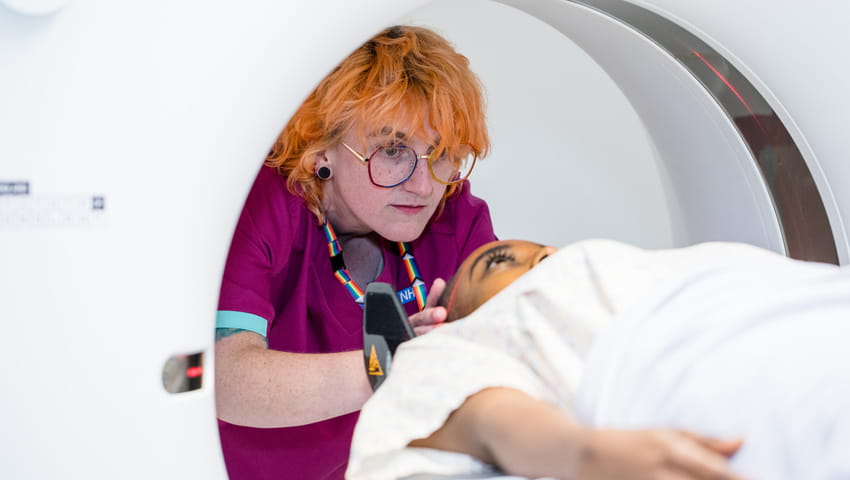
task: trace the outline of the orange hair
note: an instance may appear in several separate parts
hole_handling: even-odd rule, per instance
[[[407,26],[394,26],[384,30],[353,52],[325,77],[299,108],[278,137],[266,161],[286,177],[289,190],[303,197],[307,206],[317,217],[320,223],[324,221],[324,213],[321,208],[322,184],[314,175],[316,155],[334,146],[353,125],[359,125],[361,137],[365,138],[367,133],[402,126],[410,138],[429,127],[438,134],[439,144],[434,146],[435,153],[464,144],[474,145],[482,158],[488,153],[490,145],[486,124],[483,89],[476,75],[470,70],[468,59],[454,50],[447,40],[426,28]],[[458,189],[459,185],[451,185],[447,189],[437,212],[441,211],[447,198]]]

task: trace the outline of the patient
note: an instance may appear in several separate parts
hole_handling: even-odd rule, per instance
[[[748,245],[715,243],[674,250],[647,251],[610,241],[583,241],[557,251],[528,242],[512,241],[483,245],[464,262],[440,299],[456,321],[405,344],[397,351],[392,374],[363,409],[355,434],[348,479],[406,478],[424,474],[457,476],[510,474],[534,478],[730,478],[848,478],[850,442],[850,360],[845,345],[850,337],[850,277],[835,266],[794,261]]]

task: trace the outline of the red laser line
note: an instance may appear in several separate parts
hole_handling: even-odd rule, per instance
[[[761,123],[758,116],[753,111],[743,97],[725,76],[719,71],[698,52],[693,50],[691,50],[693,54],[705,64],[727,87],[736,97],[746,109],[762,131],[766,133],[765,129]]]

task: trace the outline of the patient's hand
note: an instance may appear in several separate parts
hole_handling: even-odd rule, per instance
[[[437,278],[434,282],[428,292],[425,308],[421,311],[409,317],[409,321],[416,335],[421,335],[435,328],[444,322],[447,317],[447,312],[445,308],[436,306],[438,300],[446,286],[446,282],[442,279]]]
[[[731,472],[727,459],[741,447],[742,440],[720,440],[678,430],[591,430],[586,447],[579,463],[578,478],[587,479],[714,479],[739,480],[743,478]]]

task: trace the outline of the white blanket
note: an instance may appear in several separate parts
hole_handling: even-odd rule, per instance
[[[784,261],[724,268],[693,277],[686,285],[618,317],[615,326],[598,339],[586,361],[586,375],[578,399],[578,418],[586,424],[605,427],[634,428],[666,425],[723,437],[744,437],[745,444],[732,460],[733,467],[748,478],[784,480],[850,479],[850,271],[831,266]]]
[[[831,478],[827,476],[790,476],[788,465],[776,466],[774,455],[779,452],[798,458],[811,474],[814,458],[825,471],[836,471],[844,455],[824,456],[826,420],[844,421],[832,438],[843,451],[850,452],[846,409],[850,406],[846,383],[835,376],[850,364],[850,359],[832,346],[850,342],[850,281],[835,268],[791,262],[775,254],[744,245],[716,243],[675,250],[646,251],[611,241],[586,241],[563,248],[468,317],[404,344],[397,352],[391,375],[365,406],[354,434],[348,480],[412,478],[429,475],[457,478],[483,478],[499,475],[494,469],[464,455],[405,447],[411,440],[428,436],[470,395],[490,386],[512,387],[549,402],[589,424],[622,427],[653,426],[683,426],[707,433],[746,435],[746,447],[734,461],[755,478]],[[823,289],[815,286],[777,299],[771,292],[794,290],[822,277],[836,279],[827,295],[809,296]],[[834,311],[793,315],[794,307],[833,304],[846,321],[838,326]],[[786,421],[790,407],[819,417],[813,431],[801,431],[810,423]],[[798,373],[789,384],[781,372],[769,369],[755,376],[757,370],[773,364],[773,357],[783,358],[782,367]],[[825,323],[822,336],[801,342],[813,331],[803,319]],[[741,403],[776,407],[773,412],[731,408]],[[814,394],[814,388],[830,388],[843,404]],[[808,346],[803,357],[787,344],[793,339]],[[813,413],[809,402],[817,397],[823,403]],[[746,386],[749,398],[743,402],[738,395]],[[830,348],[818,348],[822,340],[831,340]],[[754,326],[773,333],[755,335]],[[787,269],[801,271],[785,280]],[[772,435],[801,436],[786,440]],[[823,353],[823,357],[813,356],[811,350]],[[784,448],[767,448],[771,442]]]

